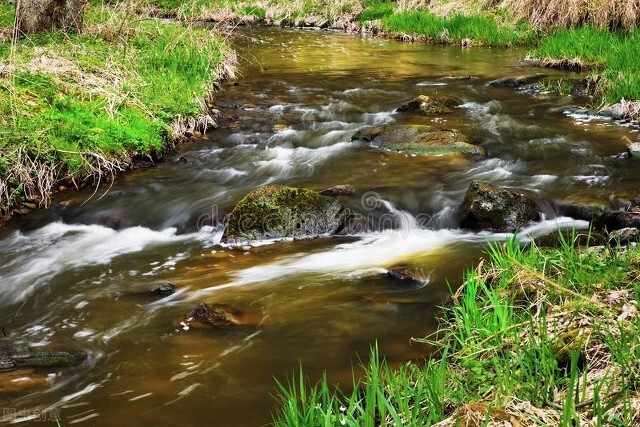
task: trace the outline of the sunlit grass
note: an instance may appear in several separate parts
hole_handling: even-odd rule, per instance
[[[494,18],[480,15],[471,16],[455,15],[449,18],[438,16],[430,12],[417,10],[401,12],[385,17],[382,22],[383,27],[389,31],[424,36],[436,42],[443,43],[459,42],[464,39],[468,39],[479,44],[490,46],[506,46],[529,43],[532,39],[532,32],[524,25],[516,28],[512,28],[499,24]]]
[[[572,59],[577,58],[587,64],[591,64],[600,69],[605,79],[601,84],[605,100],[609,102],[616,102],[621,99],[640,100],[640,47],[640,34],[636,31],[630,33],[626,32],[613,32],[586,27],[576,29],[559,30],[548,36],[541,39],[539,45],[531,54],[537,58]]]
[[[86,28],[82,35],[54,33],[34,35],[20,40],[12,50],[8,41],[0,45],[0,61],[11,64],[0,78],[0,173],[5,187],[1,188],[2,210],[6,210],[22,196],[41,193],[61,179],[81,181],[96,171],[95,159],[125,163],[133,155],[149,155],[162,152],[168,141],[170,124],[175,118],[197,116],[203,110],[203,100],[212,88],[212,81],[225,47],[213,31],[150,19],[136,19],[119,10],[100,6],[90,6],[86,14]]]
[[[633,406],[639,403],[634,391],[640,378],[640,323],[637,314],[621,319],[618,310],[638,300],[638,286],[634,278],[640,259],[640,249],[583,250],[564,239],[558,249],[542,250],[534,246],[523,248],[513,238],[502,245],[496,244],[489,247],[489,262],[482,270],[469,270],[454,305],[444,309],[441,327],[437,335],[425,341],[437,347],[437,352],[421,364],[409,364],[393,371],[378,357],[378,351],[374,347],[364,380],[354,380],[352,393],[344,394],[325,379],[310,387],[301,370],[295,380],[280,386],[280,411],[276,417],[276,426],[348,425],[353,426],[394,425],[420,426],[443,422],[447,425],[467,425],[472,420],[487,422],[514,419],[524,425],[555,425],[568,427],[593,422],[599,425],[635,425],[639,422]],[[626,295],[613,304],[610,299]]]

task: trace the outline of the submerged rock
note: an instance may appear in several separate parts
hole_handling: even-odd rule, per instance
[[[520,76],[506,77],[497,79],[492,81],[488,83],[489,86],[496,87],[509,87],[514,88],[521,87],[533,84],[538,82],[548,76],[544,74],[534,74],[536,75]]]
[[[437,115],[452,112],[455,107],[462,104],[462,100],[447,96],[434,96],[420,95],[417,97],[395,110],[400,113],[417,113],[427,115]]]
[[[418,156],[450,156],[473,155],[486,155],[486,150],[482,147],[467,142],[465,137],[452,129],[439,129],[425,125],[383,125],[363,128],[353,135],[352,140],[365,142],[375,148]]]
[[[425,280],[421,278],[422,274],[415,268],[409,265],[403,265],[399,265],[389,268],[385,275],[387,278],[397,282],[408,284],[421,284],[425,283]]]
[[[220,327],[240,325],[245,325],[250,323],[247,319],[245,313],[227,305],[217,304],[199,303],[194,309],[190,311],[180,325],[183,330],[187,330],[191,328],[200,328]]]
[[[49,386],[53,384],[53,379],[42,373],[36,372],[36,370],[32,368],[25,368],[7,372],[0,372],[0,393],[10,394],[11,393],[22,393],[34,391],[39,388]]]
[[[300,238],[334,234],[344,225],[346,218],[343,206],[336,200],[307,189],[271,185],[254,190],[242,199],[228,216],[222,242],[235,242],[241,240],[277,239],[291,237]]]
[[[171,283],[166,283],[154,289],[150,292],[153,294],[161,296],[167,296],[172,295],[175,291],[175,286]]]
[[[77,366],[87,359],[87,354],[83,352],[52,351],[39,348],[33,348],[26,345],[0,344],[0,371],[7,371],[21,368],[54,367],[66,367]]]
[[[481,181],[473,180],[465,195],[461,210],[461,227],[475,230],[488,230],[496,232],[512,232],[530,222],[538,219],[539,215],[537,207],[534,201],[526,195],[516,191],[502,188]]]
[[[336,185],[329,188],[323,190],[319,192],[320,195],[327,196],[332,196],[332,197],[344,195],[352,195],[356,193],[356,188],[351,185],[345,184],[347,185]]]

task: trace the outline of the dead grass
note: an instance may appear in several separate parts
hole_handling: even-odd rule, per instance
[[[640,3],[636,0],[505,0],[499,5],[513,13],[516,19],[528,20],[534,28],[545,30],[555,28],[566,28],[586,25],[590,25],[602,29],[635,29],[640,21]]]

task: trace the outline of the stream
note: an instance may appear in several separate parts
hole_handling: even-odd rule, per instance
[[[631,199],[638,195],[640,168],[624,156],[627,140],[638,140],[638,129],[581,111],[575,98],[537,91],[487,86],[492,79],[541,72],[521,62],[522,50],[446,47],[356,37],[333,32],[256,28],[237,30],[232,38],[241,60],[238,81],[225,83],[216,98],[224,120],[221,128],[184,145],[157,167],[135,171],[97,189],[57,194],[51,207],[14,220],[0,231],[0,316],[8,339],[40,346],[89,351],[89,360],[79,367],[45,372],[42,386],[0,393],[1,424],[40,425],[47,414],[59,417],[62,425],[251,426],[268,425],[276,408],[276,379],[284,383],[302,367],[314,382],[326,371],[330,381],[348,385],[375,342],[391,365],[429,356],[429,346],[411,342],[411,337],[423,337],[436,330],[438,307],[461,282],[462,274],[480,260],[486,242],[506,239],[506,235],[458,230],[458,211],[466,190],[473,179],[528,190],[544,200],[607,201],[611,195]],[[348,208],[379,221],[378,229],[350,235],[229,247],[221,244],[218,222],[249,191],[267,184],[282,184],[319,190],[339,184],[354,185],[357,194],[343,199]],[[393,124],[426,124],[460,131],[488,150],[485,158],[412,157],[351,144],[351,135],[366,125]],[[179,320],[200,302],[227,304],[256,318],[253,325],[205,330],[182,330]],[[452,113],[429,117],[399,116],[394,109],[420,94],[456,96],[465,102]],[[561,228],[586,227],[586,223],[555,216],[550,203],[544,220],[519,232],[522,240]],[[380,274],[397,264],[409,264],[421,272],[422,284],[397,283]],[[177,287],[177,293],[164,298],[148,292],[168,281]],[[579,78],[577,74],[544,70],[550,77]]]

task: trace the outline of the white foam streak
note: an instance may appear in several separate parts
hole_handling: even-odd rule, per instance
[[[186,241],[196,238],[201,239],[201,235],[176,235],[176,228],[171,228],[161,231],[156,231],[142,227],[134,227],[121,230],[116,230],[98,225],[73,225],[56,222],[47,225],[37,230],[23,234],[18,232],[8,239],[8,244],[4,245],[13,256],[13,261],[4,265],[0,274],[1,301],[10,303],[22,300],[37,289],[50,281],[52,277],[61,272],[94,265],[106,265],[117,256],[139,252],[150,246]],[[18,248],[17,242],[22,242],[23,246]]]

